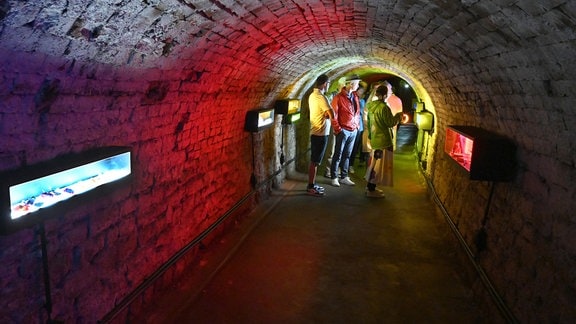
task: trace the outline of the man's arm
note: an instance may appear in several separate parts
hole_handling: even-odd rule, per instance
[[[341,128],[338,121],[337,117],[338,111],[338,95],[336,95],[332,100],[332,102],[330,112],[331,123],[332,123],[334,134],[337,134],[341,132]]]

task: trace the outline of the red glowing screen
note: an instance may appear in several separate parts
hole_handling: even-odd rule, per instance
[[[446,138],[444,150],[451,158],[468,171],[470,171],[474,141],[470,138],[448,127],[446,134]]]

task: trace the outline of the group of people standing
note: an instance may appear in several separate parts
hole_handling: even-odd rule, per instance
[[[330,85],[328,75],[322,74],[316,79],[315,86],[309,97],[311,150],[311,157],[307,193],[314,196],[323,196],[325,191],[323,187],[316,184],[317,169],[323,161],[332,131],[333,135],[333,151],[328,154],[329,168],[326,175],[331,179],[331,185],[337,187],[342,184],[352,186],[356,185],[349,177],[355,157],[360,152],[360,161],[367,160],[367,170],[365,178],[368,182],[365,193],[369,197],[384,197],[384,192],[376,188],[377,185],[392,186],[392,166],[395,141],[395,127],[400,121],[402,117],[402,101],[392,93],[392,87],[389,82],[375,84],[366,101],[364,97],[365,88],[360,85],[361,79],[356,75],[349,76],[329,103],[326,93]],[[368,159],[364,156],[369,154]]]

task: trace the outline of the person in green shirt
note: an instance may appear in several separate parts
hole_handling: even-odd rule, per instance
[[[371,197],[380,198],[384,197],[384,193],[375,187],[378,185],[389,186],[393,186],[393,161],[394,141],[392,128],[396,126],[400,121],[402,117],[402,111],[393,115],[390,108],[385,102],[388,92],[387,86],[378,86],[375,90],[375,95],[378,100],[370,101],[366,104],[366,109],[368,113],[368,135],[372,149],[369,166],[366,175],[367,185],[366,196]]]

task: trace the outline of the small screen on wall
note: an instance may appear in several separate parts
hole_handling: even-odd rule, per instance
[[[463,167],[468,171],[470,171],[474,141],[472,139],[465,136],[449,128],[448,128],[446,133],[445,152],[455,161]]]
[[[10,218],[14,220],[35,212],[89,191],[98,187],[115,181],[130,175],[131,171],[130,152],[126,152],[117,155],[104,158],[99,160],[66,170],[28,181],[10,186],[9,188],[10,204]]]
[[[258,119],[258,127],[264,127],[269,125],[273,123],[274,119],[274,111],[272,110],[267,110],[259,112]]]

